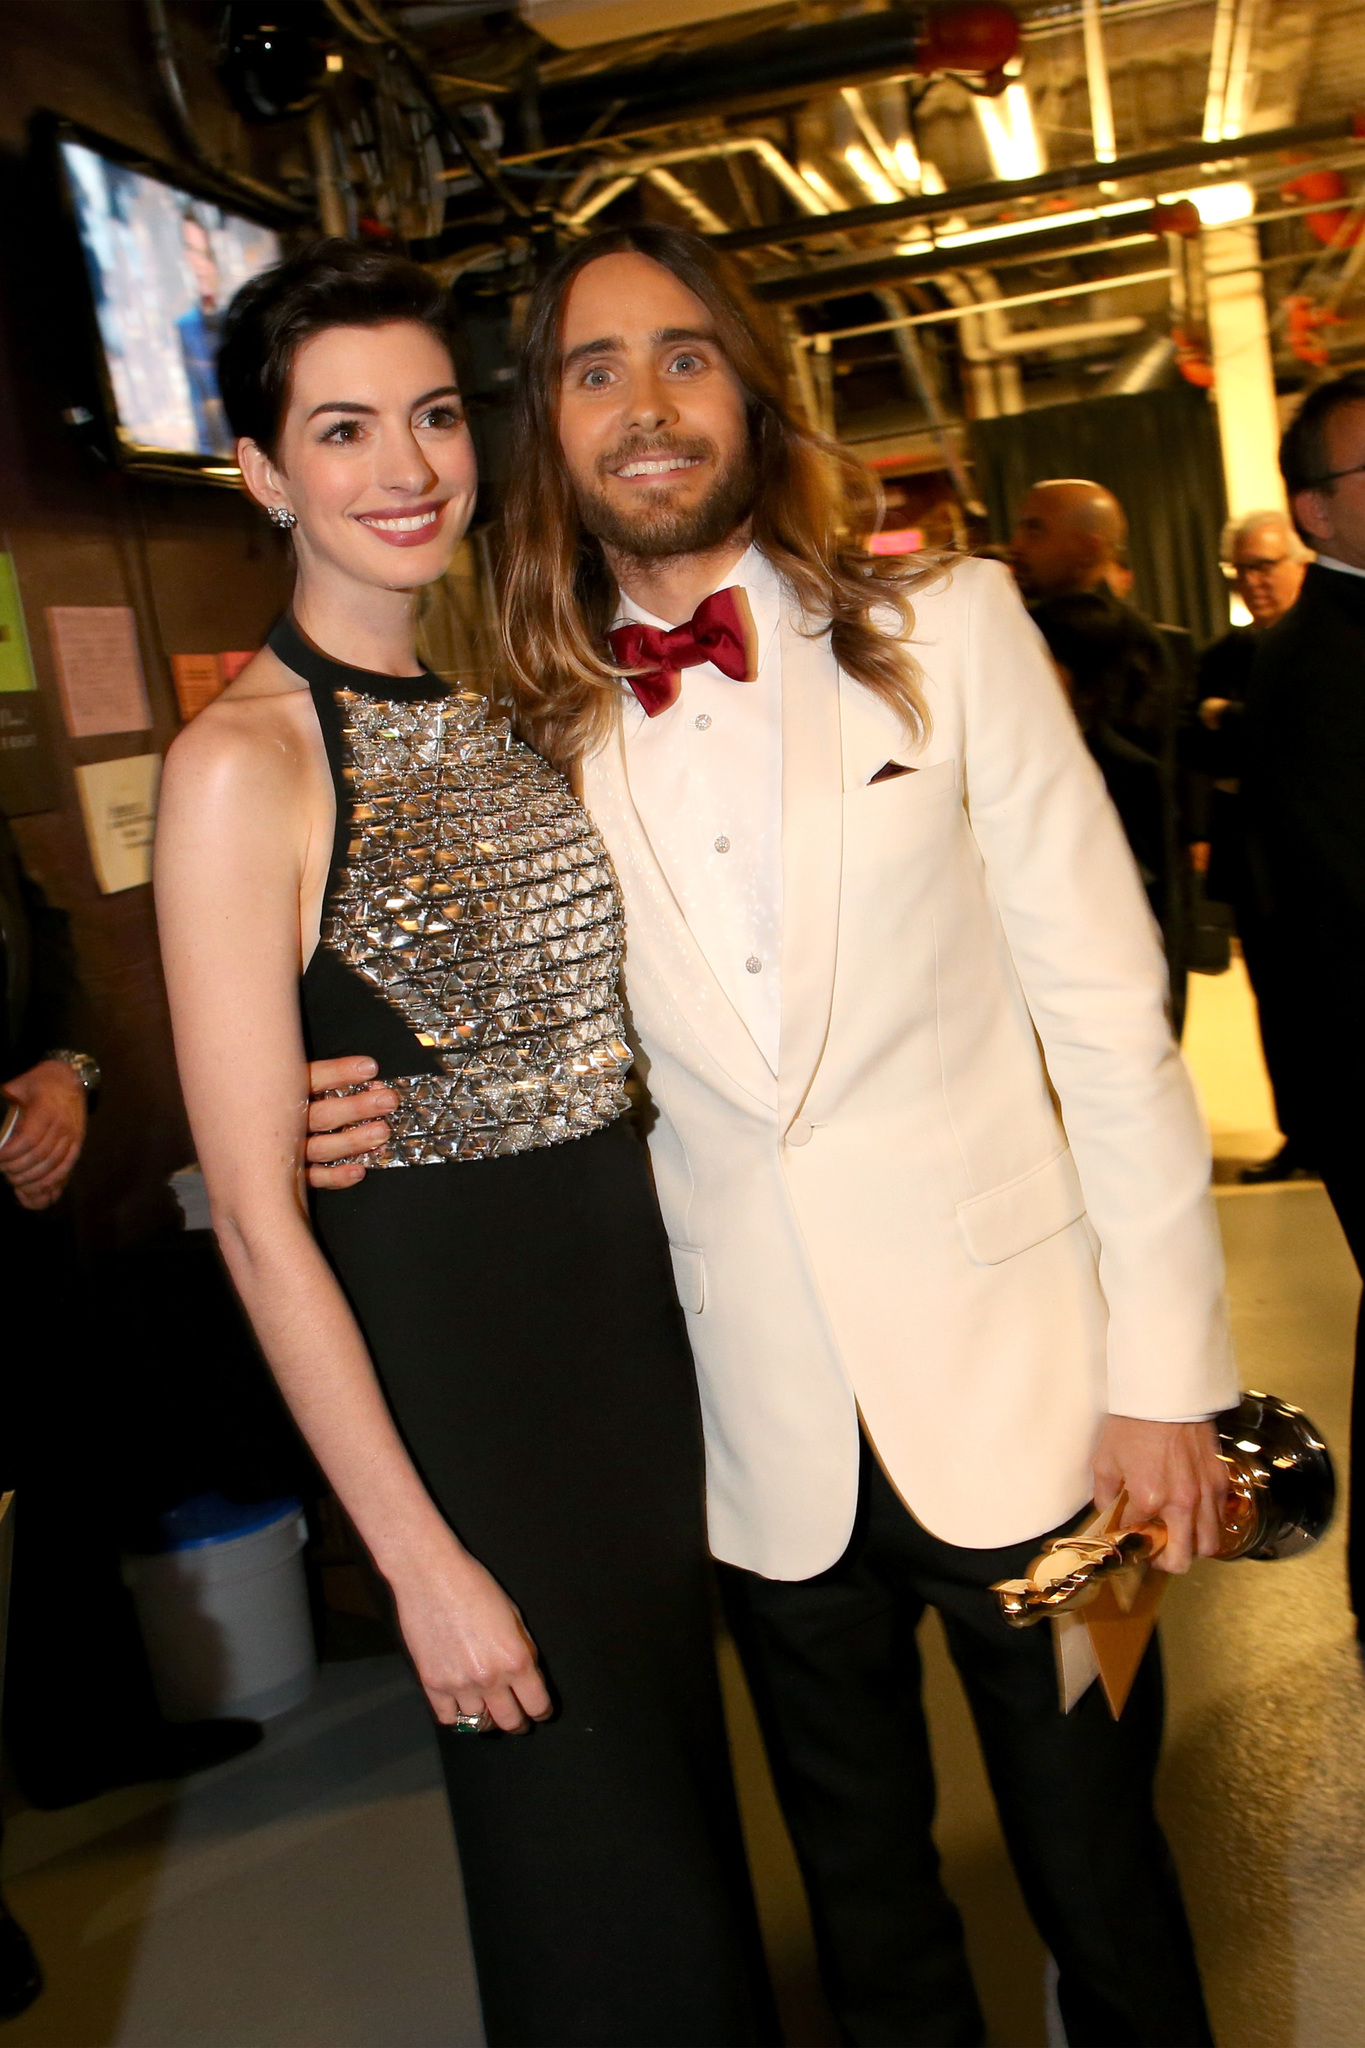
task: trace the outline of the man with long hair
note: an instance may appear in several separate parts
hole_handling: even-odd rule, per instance
[[[1189,1082],[1168,1032],[1160,945],[1121,831],[1035,631],[999,565],[894,562],[866,551],[876,508],[867,473],[790,410],[779,353],[758,328],[737,281],[697,237],[654,226],[609,231],[565,254],[531,295],[500,573],[505,672],[522,730],[577,774],[618,873],[627,919],[626,984],[653,1121],[648,1141],[702,1387],[711,1540],[812,1903],[826,1986],[846,2041],[947,2047],[985,2038],[957,1913],[940,1885],[915,1632],[927,1604],[938,1608],[975,1717],[1011,1852],[1033,1914],[1060,1968],[1059,1994],[1072,2048],[1179,2048],[1211,2039],[1179,1890],[1151,1807],[1162,1685],[1153,1647],[1117,1724],[1096,1687],[1063,1716],[1047,1632],[1006,1629],[989,1586],[1024,1569],[1045,1537],[1126,1491],[1128,1519],[1164,1516],[1170,1570],[1216,1548],[1224,1478],[1209,1417],[1235,1400],[1205,1142]],[[383,1091],[317,1106],[316,1130],[383,1111]],[[356,1149],[351,1132],[312,1141],[319,1161]],[[360,1067],[314,1074],[321,1085],[356,1080]]]

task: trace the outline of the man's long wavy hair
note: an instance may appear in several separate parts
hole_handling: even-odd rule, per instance
[[[800,421],[789,406],[781,347],[754,321],[740,277],[700,237],[664,226],[646,225],[607,230],[562,255],[532,293],[527,314],[516,404],[512,472],[498,557],[499,614],[507,686],[520,730],[545,756],[567,767],[594,750],[609,734],[621,694],[621,671],[613,666],[606,636],[617,613],[618,593],[598,540],[584,529],[558,435],[563,309],[573,281],[586,265],[607,254],[639,253],[667,269],[705,305],[720,344],[746,393],[756,472],[752,538],[794,592],[812,634],[830,629],[832,648],[841,668],[894,708],[917,736],[927,731],[927,715],[907,642],[913,623],[910,592],[938,571],[938,565],[870,554],[866,546],[881,514],[881,488],[856,457]]]

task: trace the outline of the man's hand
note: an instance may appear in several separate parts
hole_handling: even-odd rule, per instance
[[[1121,1526],[1125,1528],[1159,1517],[1167,1525],[1167,1544],[1153,1561],[1157,1569],[1175,1573],[1187,1572],[1193,1555],[1214,1556],[1219,1546],[1223,1505],[1228,1489],[1228,1471],[1219,1454],[1217,1434],[1212,1422],[1160,1422],[1110,1415],[1105,1425],[1094,1460],[1095,1504],[1102,1510],[1126,1490],[1128,1499]]]
[[[357,1185],[365,1176],[365,1168],[360,1164],[337,1165],[332,1162],[381,1147],[390,1133],[383,1119],[398,1105],[395,1093],[381,1083],[369,1087],[377,1073],[377,1063],[367,1056],[312,1062],[309,1069],[308,1135],[306,1150],[309,1183],[313,1188],[337,1190]],[[325,1091],[360,1087],[361,1093],[330,1097]]]
[[[1224,715],[1228,708],[1230,700],[1225,698],[1211,697],[1201,701],[1197,708],[1197,715],[1206,728],[1213,731],[1220,729]]]
[[[85,1138],[87,1115],[85,1087],[76,1072],[65,1061],[45,1060],[3,1085],[0,1094],[20,1108],[19,1120],[0,1154],[0,1172],[8,1181],[21,1208],[42,1211],[58,1200],[79,1156]]]

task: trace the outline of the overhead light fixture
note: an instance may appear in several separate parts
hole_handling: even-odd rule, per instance
[[[913,141],[907,136],[903,136],[893,144],[891,152],[901,176],[909,190],[916,192],[924,190],[924,169]]]
[[[859,143],[849,143],[841,152],[844,163],[871,200],[878,203],[889,203],[902,198],[903,194],[874,160],[870,152]]]
[[[974,94],[973,103],[996,175],[1003,179],[1022,179],[1039,174],[1044,168],[1041,146],[1034,124],[1028,90],[1022,83],[1011,83],[996,100]]]
[[[955,232],[941,233],[935,237],[935,245],[944,248],[967,246],[1080,225],[1088,222],[1150,210],[1152,202],[1147,198],[1101,204],[1095,207],[1074,209]]]
[[[837,190],[818,168],[804,161],[800,166],[800,175],[808,186],[824,201],[831,212],[846,211],[850,203],[846,196]]]
[[[1244,182],[1230,182],[1177,193],[1159,195],[1161,204],[1170,206],[1186,199],[1194,205],[1204,227],[1217,227],[1252,218],[1255,212],[1256,194],[1252,187]]]

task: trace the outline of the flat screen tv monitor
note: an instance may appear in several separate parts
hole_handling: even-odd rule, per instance
[[[195,475],[217,482],[235,481],[234,443],[218,391],[215,362],[225,310],[240,285],[278,260],[283,250],[273,228],[188,189],[140,161],[133,162],[96,138],[63,128],[55,138],[62,182],[79,239],[97,331],[103,399],[116,460],[137,469]]]

